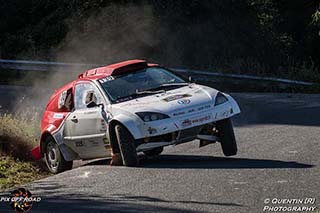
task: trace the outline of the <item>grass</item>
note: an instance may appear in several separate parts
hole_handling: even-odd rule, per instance
[[[0,190],[6,189],[26,183],[40,178],[48,176],[48,173],[43,170],[40,165],[33,161],[30,150],[38,143],[37,140],[39,133],[39,117],[37,113],[31,112],[32,114],[25,113],[13,114],[0,114]]]
[[[0,191],[8,189],[17,186],[33,181],[37,179],[43,178],[48,176],[48,173],[39,167],[39,166],[32,162],[25,162],[7,155],[0,155]]]
[[[32,160],[30,153],[30,150],[37,144],[37,140],[39,133],[39,118],[38,113],[31,115],[26,114],[28,113],[11,114],[5,113],[0,115],[0,149],[2,153],[7,154],[24,161]]]

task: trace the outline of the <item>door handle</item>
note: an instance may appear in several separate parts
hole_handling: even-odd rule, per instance
[[[77,123],[78,121],[79,120],[75,117],[74,117],[70,120],[73,122]]]

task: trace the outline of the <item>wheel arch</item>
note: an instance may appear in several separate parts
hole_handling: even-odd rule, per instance
[[[116,135],[115,128],[116,125],[121,125],[129,131],[131,135],[133,135],[132,134],[128,128],[121,122],[118,120],[114,119],[109,122],[108,129],[110,143],[112,150],[113,154],[120,153],[120,150]]]
[[[141,130],[142,125],[141,122],[139,122],[138,118],[136,118],[132,116],[124,114],[120,114],[114,117],[113,117],[111,121],[109,121],[109,127],[113,122],[117,122],[125,127],[130,133],[133,137],[135,139],[139,139],[144,137]]]
[[[48,131],[46,131],[42,133],[40,140],[40,151],[42,158],[45,151],[45,146],[46,140],[47,138],[51,138],[52,139],[56,142],[54,138],[50,132]]]
[[[44,154],[46,146],[46,140],[47,138],[51,138],[56,144],[58,144],[60,150],[63,157],[66,161],[71,161],[77,159],[79,159],[78,154],[76,153],[67,146],[61,141],[57,141],[57,135],[53,135],[51,132],[47,131],[46,131],[42,133],[40,140],[40,151],[41,157],[44,157]]]

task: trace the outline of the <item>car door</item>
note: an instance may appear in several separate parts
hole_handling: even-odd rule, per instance
[[[89,107],[86,106],[91,102],[95,102],[95,104],[102,104],[106,107],[106,102],[98,88],[92,83],[87,82],[83,82],[75,85],[74,96],[74,110],[70,114],[66,120],[64,131],[64,140],[66,144],[78,154],[80,158],[85,159],[97,158],[110,156],[111,152],[110,145],[108,141],[106,136],[107,132],[107,125],[105,121],[102,116],[101,109],[99,106]]]

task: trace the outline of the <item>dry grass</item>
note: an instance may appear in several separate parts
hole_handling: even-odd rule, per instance
[[[19,185],[44,177],[48,175],[33,159],[31,155],[31,149],[38,143],[37,140],[39,132],[39,123],[40,123],[38,114],[33,112],[32,116],[23,113],[15,114],[15,115],[6,113],[4,114],[0,114],[0,190],[6,189],[15,186]]]
[[[34,163],[30,162],[24,162],[14,158],[10,156],[0,154],[0,191],[11,188],[17,186],[42,178],[47,177],[49,174]]]
[[[37,144],[37,140],[39,133],[39,117],[37,112],[31,117],[26,115],[22,113],[14,115],[5,113],[5,114],[0,115],[0,150],[2,153],[24,161],[28,161],[32,160],[30,153],[31,149]]]

